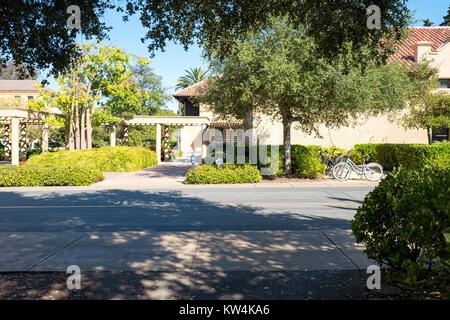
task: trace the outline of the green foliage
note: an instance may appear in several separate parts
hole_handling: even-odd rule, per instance
[[[0,166],[0,187],[24,187],[47,186],[86,186],[100,181],[104,179],[102,172],[89,166],[87,167],[83,165],[75,164],[64,164],[66,163],[50,164],[39,166],[32,166],[26,165],[18,167],[16,166]]]
[[[115,9],[125,15],[124,20],[128,20],[130,15],[136,15],[148,32],[144,35],[151,53],[165,48],[166,41],[175,41],[187,47],[197,42],[208,49],[219,48],[221,52],[226,53],[235,49],[233,45],[245,32],[265,25],[271,15],[280,16],[288,15],[296,24],[310,22],[309,32],[321,43],[322,51],[331,57],[340,51],[342,43],[350,41],[363,46],[369,44],[373,47],[373,54],[385,57],[388,50],[386,41],[379,41],[383,39],[399,38],[403,27],[408,25],[409,16],[405,1],[401,0],[367,0],[349,1],[323,0],[319,3],[315,0],[275,0],[262,4],[258,1],[215,1],[193,0],[189,1],[171,0],[166,1],[140,0],[109,1],[103,0],[79,1],[30,0],[26,1],[10,1],[7,5],[0,7],[0,21],[8,21],[8,28],[1,29],[0,55],[2,63],[11,58],[18,63],[26,62],[30,70],[41,70],[50,69],[54,75],[66,68],[77,54],[76,43],[80,36],[84,39],[105,39],[109,30],[106,14]],[[81,30],[68,30],[64,23],[69,16],[66,11],[70,3],[81,6]],[[373,4],[381,7],[381,29],[371,29],[366,28],[366,8]]]
[[[94,168],[103,172],[127,172],[138,171],[156,165],[156,154],[149,150],[143,148],[133,147],[106,147],[102,148],[76,151],[70,151],[66,150],[62,151],[46,153],[31,157],[26,164],[28,166],[45,166],[49,164],[56,166],[65,164],[76,165],[80,165]]]
[[[439,25],[442,26],[450,26],[450,5],[447,11],[447,13],[443,18],[443,22]]]
[[[432,275],[444,271],[449,281],[450,251],[446,243],[444,234],[450,226],[450,170],[427,166],[414,170],[403,168],[397,169],[380,183],[374,190],[367,195],[362,205],[358,210],[352,223],[352,229],[357,241],[365,245],[368,257],[380,263],[385,263],[391,266],[404,270],[407,275],[407,281],[411,283],[424,279],[429,280]]]
[[[420,128],[427,129],[434,127],[450,127],[450,94],[441,92],[426,94],[416,105],[412,106],[410,112],[403,118],[403,123],[406,127],[420,129]]]
[[[355,145],[351,153],[352,157],[359,162],[363,155],[369,156],[369,161],[379,162],[387,171],[392,171],[394,168],[402,166],[409,169],[415,169],[420,168],[428,164],[437,164],[443,168],[450,168],[450,143],[446,143],[435,143],[431,145],[419,144],[363,144]]]
[[[175,88],[176,90],[180,90],[186,88],[207,78],[208,76],[208,72],[203,70],[203,69],[199,67],[197,68],[190,68],[189,70],[185,70],[185,75],[179,78],[178,79],[177,84]]]
[[[232,52],[240,51],[236,44],[245,33],[269,25],[272,17],[282,17],[287,16],[295,25],[308,24],[308,33],[320,44],[320,53],[328,59],[335,57],[342,49],[343,43],[352,42],[358,45],[356,49],[366,46],[371,48],[372,55],[384,61],[390,50],[390,39],[399,39],[402,33],[402,29],[408,25],[410,16],[404,0],[360,0],[356,1],[338,0],[275,0],[262,3],[258,1],[213,1],[195,0],[187,1],[171,0],[165,1],[163,6],[159,1],[145,0],[132,0],[127,9],[130,14],[139,13],[144,26],[151,28],[144,38],[150,42],[149,47],[152,51],[164,48],[167,40],[174,40],[187,47],[197,42],[204,47],[208,54],[212,51],[219,52],[222,57]],[[367,28],[368,15],[365,10],[371,5],[376,5],[380,7],[380,28],[371,29]],[[299,52],[303,49],[297,46]]]
[[[263,180],[257,167],[249,164],[241,165],[224,165],[219,167],[212,165],[203,164],[196,166],[194,170],[188,171],[185,179],[185,183],[190,184],[227,184],[250,183],[256,183]]]
[[[294,176],[302,178],[316,178],[324,175],[326,167],[322,162],[321,155],[321,146],[311,146],[293,145],[291,150],[292,154],[292,167]]]

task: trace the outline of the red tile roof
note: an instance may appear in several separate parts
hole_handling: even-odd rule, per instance
[[[416,63],[415,58],[415,52],[416,44],[421,41],[427,41],[432,42],[432,51],[436,51],[450,41],[450,27],[414,27],[409,29],[409,33],[408,37],[401,41],[396,49],[395,53],[392,55],[391,59],[401,62]]]
[[[199,96],[201,93],[206,87],[207,79],[206,79],[192,85],[188,87],[178,91],[172,95],[176,98],[185,98],[195,96]]]

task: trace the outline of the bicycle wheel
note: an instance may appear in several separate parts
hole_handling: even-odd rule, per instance
[[[336,180],[343,181],[348,180],[351,174],[351,168],[348,164],[344,162],[340,162],[334,166],[332,172],[333,178],[338,179]]]
[[[378,181],[382,178],[383,174],[383,169],[381,165],[377,163],[370,163],[364,166],[364,175],[368,181]]]

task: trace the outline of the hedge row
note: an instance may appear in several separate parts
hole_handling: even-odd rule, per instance
[[[261,181],[262,177],[257,167],[256,166],[247,164],[243,165],[224,165],[219,167],[214,165],[203,164],[195,167],[195,170],[189,170],[186,176],[185,181],[186,184],[228,184],[251,183],[255,183]]]
[[[75,151],[67,151],[67,150],[55,152],[45,153],[39,155],[33,156],[27,161],[27,165],[32,166],[54,165],[57,166],[64,164],[79,165],[89,166],[104,172],[127,172],[138,171],[156,165],[157,161],[155,152],[149,150],[141,147],[106,147]]]
[[[402,166],[409,169],[415,169],[420,168],[428,164],[433,164],[443,168],[450,168],[450,143],[435,143],[430,145],[418,144],[360,144],[355,146],[351,153],[353,158],[360,162],[362,158],[362,154],[364,154],[370,158],[370,161],[374,161],[379,163],[388,171],[392,171],[394,168]]]
[[[314,146],[292,145],[291,150],[293,176],[304,178],[316,178],[324,175],[325,171],[325,166],[322,162],[322,154],[327,153],[333,160],[340,154],[345,155],[349,152],[352,159],[356,164],[363,164],[363,157],[368,157],[368,162],[377,162],[381,164],[385,170],[390,171],[397,167],[402,166],[411,169],[420,168],[427,164],[436,165],[441,168],[450,168],[450,143],[436,143],[431,145],[417,144],[361,144],[357,145],[350,151],[341,148]],[[284,170],[284,147],[279,145],[278,166],[277,174],[282,174]],[[245,145],[245,160],[247,164],[249,160],[249,148]],[[262,168],[261,160],[257,151],[258,162],[257,164],[258,168]],[[266,148],[269,154],[266,156],[270,157],[270,148]],[[234,151],[236,155],[237,146],[234,144]],[[224,152],[224,161],[227,162],[226,155]],[[226,152],[226,144],[222,149]],[[233,164],[237,164],[235,156]]]
[[[25,165],[23,166],[0,166],[0,187],[24,187],[47,186],[86,186],[100,181],[104,179],[102,172],[95,168],[77,165],[61,165],[31,166]]]

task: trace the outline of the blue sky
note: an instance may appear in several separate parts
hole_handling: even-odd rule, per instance
[[[207,68],[207,64],[202,58],[202,50],[197,46],[191,46],[188,51],[185,51],[182,46],[169,42],[164,52],[156,52],[154,57],[151,60],[151,65],[157,74],[162,76],[163,84],[169,93],[173,92],[178,78],[184,74],[184,70],[193,67],[200,67]],[[141,25],[139,19],[135,16],[125,23],[121,20],[121,15],[115,12],[111,12],[105,16],[105,22],[113,28],[110,33],[110,40],[106,42],[112,45],[121,47],[128,53],[144,57],[150,57],[146,45],[142,43],[140,39],[144,36],[146,31]],[[414,17],[418,20],[429,18],[437,25],[442,22],[442,17],[445,15],[450,4],[450,0],[409,0],[408,4],[410,9],[414,11]],[[173,99],[166,104],[171,109],[176,110],[177,102]],[[419,21],[416,25],[422,25]]]

